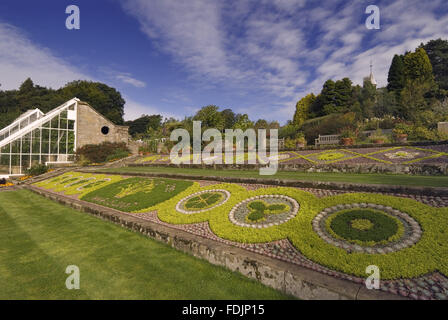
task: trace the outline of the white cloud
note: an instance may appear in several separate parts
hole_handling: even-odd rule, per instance
[[[37,84],[57,89],[63,86],[70,81],[82,79],[96,81],[92,76],[85,74],[77,68],[61,58],[57,57],[48,49],[40,46],[32,41],[19,29],[9,24],[4,23],[0,23],[0,76],[1,90],[6,90],[17,89],[24,80],[29,77]],[[138,118],[142,114],[161,114],[165,116],[171,116],[171,114],[159,112],[157,108],[143,104],[137,102],[125,95],[126,104],[125,106],[126,120]],[[114,72],[112,77],[136,87],[145,87],[145,83],[134,78],[128,73],[118,73]],[[99,70],[110,77],[112,74],[110,69],[105,68]]]
[[[124,74],[120,74],[116,75],[116,78],[121,81],[123,82],[131,85],[138,88],[142,88],[146,87],[146,83],[142,81],[136,79],[131,76],[131,74],[127,73],[122,73]]]
[[[177,118],[182,118],[178,115],[175,115],[171,113],[167,112],[159,112],[160,108],[154,107],[150,105],[143,103],[138,102],[132,99],[128,96],[123,96],[126,101],[125,110],[124,120],[132,120],[136,119],[145,114],[147,115],[158,114],[168,118],[172,117]]]
[[[90,77],[60,58],[54,55],[49,49],[41,47],[30,40],[23,32],[12,25],[0,22],[0,81],[2,90],[15,89],[27,78],[31,77],[35,83],[54,88],[58,88],[73,80],[84,79],[92,79]]]
[[[246,0],[226,2],[195,0],[184,2],[172,0],[125,0],[125,9],[139,20],[143,32],[164,50],[170,53],[175,61],[189,70],[193,75],[203,77],[205,82],[217,82],[227,87],[234,86],[242,90],[262,90],[277,98],[274,115],[270,104],[261,110],[255,106],[247,109],[275,116],[284,116],[291,119],[295,101],[311,91],[318,93],[327,79],[351,78],[355,84],[361,84],[364,77],[368,76],[370,60],[374,61],[374,71],[380,86],[386,86],[388,69],[394,54],[401,54],[408,50],[413,50],[421,43],[439,37],[446,37],[448,33],[448,14],[441,11],[444,0],[435,0],[430,3],[416,0],[377,1],[381,11],[382,30],[367,30],[364,25],[367,2],[351,1],[337,1],[313,3],[305,0],[264,0],[260,1]]]

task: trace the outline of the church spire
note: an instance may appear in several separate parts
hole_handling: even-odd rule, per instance
[[[376,86],[377,84],[377,83],[373,74],[373,64],[371,59],[370,64],[370,74],[369,79],[372,85]]]

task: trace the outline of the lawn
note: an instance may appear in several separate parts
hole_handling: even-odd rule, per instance
[[[341,173],[313,173],[278,171],[275,175],[269,176],[260,176],[258,170],[223,170],[183,168],[157,167],[124,167],[122,168],[117,168],[99,169],[98,172],[136,173],[159,173],[180,174],[196,176],[210,176],[271,179],[299,180],[308,181],[336,182],[349,183],[378,184],[405,186],[448,187],[448,176],[423,176],[391,174],[363,174]]]
[[[0,193],[0,299],[282,299],[289,298],[276,291],[237,274],[195,258],[138,234],[51,201],[26,190]],[[80,268],[81,290],[68,290],[65,286],[67,275],[64,271],[68,265],[76,265]]]

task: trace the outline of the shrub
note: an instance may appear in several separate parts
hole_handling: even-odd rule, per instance
[[[106,162],[108,157],[117,153],[122,153],[126,152],[127,154],[130,152],[125,143],[115,143],[105,142],[98,145],[90,144],[92,145],[86,145],[82,147],[77,150],[77,156],[79,162],[81,160],[86,161],[86,160],[92,163],[102,163]]]
[[[383,141],[383,143],[387,143],[389,140],[389,138],[385,135],[383,134],[381,129],[379,129],[374,133],[376,134],[371,135],[369,138],[372,143],[375,143],[379,141]]]
[[[406,134],[409,135],[412,131],[412,126],[408,125],[404,123],[398,123],[393,130],[394,135]]]
[[[414,127],[410,135],[410,139],[418,141],[433,141],[438,139],[437,134],[433,131],[421,126],[418,126]]]
[[[108,156],[107,156],[106,160],[107,162],[114,161],[125,158],[129,156],[129,151],[125,150],[117,149],[114,153]]]
[[[352,130],[356,130],[356,115],[350,112],[345,114],[334,114],[319,118],[306,122],[301,128],[305,134],[307,139],[308,143],[314,143],[314,139],[320,135],[324,135],[339,134],[342,127],[343,128],[349,128]]]
[[[280,139],[287,138],[294,138],[296,135],[298,131],[298,126],[292,124],[288,124],[285,126],[280,128],[279,133],[279,137]]]
[[[357,132],[348,127],[349,128],[345,128],[340,132],[341,138],[348,138],[355,139],[357,136]]]
[[[391,116],[386,116],[383,118],[379,118],[365,119],[364,121],[363,130],[375,130],[379,128],[380,129],[390,129],[394,128],[397,123],[399,123],[400,120]]]
[[[294,139],[286,138],[285,143],[285,148],[289,150],[293,150],[296,149],[296,140]]]
[[[26,174],[30,176],[37,176],[45,173],[48,172],[49,168],[49,167],[43,164],[38,164],[34,165],[25,171]]]

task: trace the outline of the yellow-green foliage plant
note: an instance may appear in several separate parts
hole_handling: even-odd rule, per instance
[[[136,163],[153,163],[155,162],[160,158],[162,157],[159,155],[153,155],[151,156],[145,157],[137,160]]]
[[[133,212],[145,208],[159,204],[170,199],[174,196],[184,191],[193,184],[191,181],[185,180],[154,178],[132,177],[114,183],[88,193],[80,198],[82,200],[102,205],[119,210],[127,212]]]
[[[294,246],[305,256],[315,262],[335,270],[362,277],[366,277],[365,270],[368,265],[376,265],[380,268],[382,279],[410,278],[420,276],[437,270],[448,276],[448,208],[434,208],[414,200],[396,197],[373,194],[352,193],[322,198],[318,198],[312,194],[298,189],[280,187],[276,188],[263,188],[253,191],[249,191],[237,185],[231,184],[220,184],[201,188],[196,184],[175,197],[150,209],[157,209],[159,219],[165,222],[173,224],[188,224],[208,221],[211,229],[219,237],[233,241],[245,243],[258,243],[269,242],[282,239],[289,239]],[[382,204],[391,207],[407,214],[416,220],[420,225],[423,231],[422,237],[415,245],[395,252],[383,254],[350,253],[341,248],[331,245],[319,237],[312,227],[312,221],[316,215],[326,208],[341,204],[364,203]],[[233,207],[245,199],[255,196],[269,194],[286,195],[296,200],[300,205],[300,209],[294,218],[282,224],[266,228],[259,229],[239,226],[232,223],[229,218],[229,213]],[[196,192],[213,189],[224,189],[230,192],[231,196],[227,202],[206,212],[187,214],[180,213],[175,209],[178,202],[187,196]]]
[[[75,172],[68,172],[59,176],[42,181],[34,184],[35,186],[58,192],[62,192],[67,195],[77,195],[81,197],[91,192],[102,188],[113,183],[123,180],[124,178],[118,175],[95,174]]]

